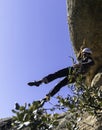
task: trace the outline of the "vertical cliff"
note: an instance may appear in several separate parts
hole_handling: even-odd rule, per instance
[[[93,52],[93,56],[95,63],[96,64],[92,67],[87,76],[86,82],[93,87],[94,86],[101,89],[102,92],[102,12],[102,0],[67,0],[67,7],[68,17],[69,29],[72,42],[76,55],[80,49],[81,46],[91,48],[92,52]],[[86,117],[84,114],[83,119],[79,124],[80,128],[80,130],[86,129],[85,130],[93,129],[91,130],[101,130],[102,128],[102,118],[98,121],[93,117],[87,115]],[[87,125],[88,124],[90,125]]]
[[[68,19],[70,34],[74,50],[75,50],[76,54],[77,54],[80,49],[81,46],[88,47],[92,49],[93,53],[93,57],[95,61],[95,65],[90,71],[88,75],[87,81],[90,82],[94,76],[102,66],[102,12],[102,1],[100,0],[67,0]]]

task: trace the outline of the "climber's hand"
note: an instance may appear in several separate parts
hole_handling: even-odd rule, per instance
[[[50,100],[50,96],[47,96],[40,101],[40,106],[38,107],[42,107],[45,103],[46,102]]]
[[[50,100],[50,96],[47,96],[45,97],[47,102],[48,101]]]

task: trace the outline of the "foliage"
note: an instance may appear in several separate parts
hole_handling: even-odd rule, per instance
[[[65,98],[64,98],[60,96],[56,97],[59,99],[59,104],[65,108],[67,107],[70,114],[72,113],[72,115],[69,121],[68,120],[68,124],[67,126],[68,130],[77,130],[78,128],[77,123],[78,125],[78,123],[81,119],[83,114],[86,112],[91,115],[95,116],[98,120],[100,118],[101,121],[102,117],[102,93],[101,89],[94,86],[95,87],[89,87],[85,85],[82,81],[82,77],[81,75],[76,79],[76,83],[68,87],[72,88],[71,89],[73,93],[73,96],[69,95]]]
[[[50,113],[49,115],[43,107],[40,108],[40,101],[35,101],[31,104],[25,104],[25,106],[20,106],[17,102],[15,105],[15,111],[14,109],[12,110],[14,114],[15,112],[16,116],[13,117],[13,121],[14,120],[12,124],[14,128],[18,129],[19,130],[23,129],[24,127],[28,127],[32,130],[49,130],[53,127],[59,124],[58,123],[56,120],[58,114],[54,114],[52,117]]]
[[[69,86],[68,86],[72,91],[73,95],[69,95],[65,98],[64,99],[61,95],[57,97],[58,103],[51,108],[49,109],[52,111],[56,111],[56,109],[68,111],[70,114],[70,121],[69,119],[66,125],[66,128],[68,128],[68,130],[78,130],[78,126],[77,125],[78,123],[81,119],[83,113],[87,112],[92,115],[97,117],[97,118],[101,116],[102,108],[102,91],[98,88],[94,86],[95,87],[89,87],[84,84],[82,78],[82,76],[81,75],[76,78],[76,83]],[[40,101],[35,101],[31,104],[28,104],[27,106],[26,102],[24,106],[20,106],[17,102],[15,105],[15,110],[11,110],[15,113],[15,116],[12,118],[14,119],[13,124],[14,128],[18,129],[19,130],[25,127],[29,127],[32,130],[51,130],[55,128],[58,124],[58,114],[48,114],[47,109],[44,109],[43,105],[42,107]]]

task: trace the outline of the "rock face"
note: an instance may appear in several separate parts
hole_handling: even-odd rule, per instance
[[[12,118],[3,118],[5,119],[0,119],[0,130],[12,130],[11,127]]]
[[[96,86],[101,89],[102,92],[102,69],[100,69],[93,79],[91,83],[91,86]]]
[[[12,117],[9,118],[6,118],[0,119],[0,130],[18,130],[15,128],[16,129],[12,128],[12,124],[11,126],[12,122]],[[25,128],[22,130],[32,130],[29,128]]]
[[[68,9],[67,7],[68,13],[68,19],[70,34],[73,46],[76,54],[79,52],[81,46],[86,47],[88,47],[92,49],[93,53],[93,57],[95,61],[95,65],[90,71],[88,75],[87,82],[88,80],[89,84],[94,76],[102,66],[102,12],[102,0],[67,0]]]
[[[102,91],[102,12],[102,0],[67,0],[68,19],[70,34],[74,50],[75,50],[76,56],[79,51],[81,46],[91,48],[91,49],[93,53],[93,58],[95,62],[95,64],[91,69],[87,76],[86,83],[91,84],[89,85],[99,87]],[[90,116],[87,115],[87,116],[83,118],[79,125],[80,130],[84,130],[82,129],[89,130],[101,130],[102,128],[102,118],[98,123],[97,121],[94,117]],[[83,123],[84,121],[85,123]],[[86,125],[84,124],[86,123]],[[90,125],[87,125],[88,124]]]

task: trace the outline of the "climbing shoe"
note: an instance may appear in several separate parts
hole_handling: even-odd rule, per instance
[[[37,86],[37,87],[43,82],[41,81],[32,81],[34,82],[29,82],[28,85],[31,86]]]

